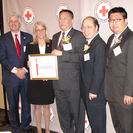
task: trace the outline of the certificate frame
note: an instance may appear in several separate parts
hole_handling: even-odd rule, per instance
[[[29,58],[29,62],[30,66],[29,64],[30,79],[33,80],[57,80],[59,79],[58,74],[58,69],[57,56],[56,56],[49,54],[31,54],[27,57]]]

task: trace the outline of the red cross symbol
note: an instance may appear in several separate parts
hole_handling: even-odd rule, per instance
[[[105,16],[108,11],[109,10],[104,7],[106,6],[102,6],[102,9],[98,12],[102,13],[102,16]]]
[[[25,17],[28,19],[26,20],[30,20],[30,17],[32,17],[32,15],[28,10],[26,14],[25,15]]]

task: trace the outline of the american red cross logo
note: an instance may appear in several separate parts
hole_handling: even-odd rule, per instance
[[[34,13],[32,9],[33,8],[28,7],[24,9],[23,16],[24,20],[26,23],[30,23],[34,21],[33,20],[35,16],[34,17]]]
[[[100,1],[100,2],[96,4],[96,10],[95,11],[97,18],[103,21],[106,21],[108,18],[108,12],[111,8],[112,4],[111,6],[111,3],[107,2],[109,1],[104,0]]]
[[[99,13],[102,13],[102,17],[103,16],[107,15],[105,14],[108,13],[108,9],[104,8],[106,7],[104,6],[103,5],[101,10],[99,10]]]
[[[26,20],[30,20],[30,17],[32,17],[32,15],[28,10],[26,14],[25,15],[25,17],[28,19]]]

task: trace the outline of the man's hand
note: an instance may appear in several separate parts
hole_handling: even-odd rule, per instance
[[[93,99],[97,98],[97,94],[89,93],[89,100],[93,100]]]
[[[133,97],[125,95],[124,98],[124,104],[131,105],[133,102]]]
[[[25,77],[26,71],[22,68],[17,68],[17,72],[15,73],[18,78],[20,79],[24,79]]]
[[[57,56],[61,56],[62,55],[62,51],[60,50],[54,49],[51,54]]]

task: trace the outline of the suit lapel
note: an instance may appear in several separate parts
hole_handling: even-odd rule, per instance
[[[49,43],[46,43],[45,53],[50,53],[51,51],[50,47],[51,47]],[[35,50],[34,48],[36,54],[40,54],[39,45],[37,43],[35,46]]]
[[[121,47],[120,43],[121,44],[122,37],[121,34],[118,38],[119,42],[118,40],[118,43],[112,45],[114,46],[111,46],[112,42],[114,38],[114,34],[113,34],[110,39],[108,43],[108,50],[110,55],[117,46],[119,46]]]
[[[8,41],[9,39],[9,43],[11,48],[14,52],[15,54],[16,52],[16,56],[17,56],[15,44],[13,37],[10,31],[9,37]]]
[[[96,45],[96,43],[93,43],[100,39],[97,38],[101,38],[100,37],[98,33],[92,40],[92,41],[89,43],[94,45],[91,47],[94,47]]]
[[[111,50],[112,48],[112,50],[118,46],[119,44],[120,48],[121,46],[122,48],[125,43],[123,42],[125,42],[127,37],[126,36],[129,30],[129,28],[126,28],[124,32],[121,32],[123,33],[119,36],[118,40],[119,38],[119,42],[114,46],[112,46]],[[110,46],[112,42],[114,37],[114,33],[113,35],[110,43]]]
[[[74,31],[76,31],[72,28],[69,32],[67,36],[69,35],[72,39],[73,34],[74,36]]]
[[[51,48],[50,43],[46,43],[46,48],[45,53],[50,53],[51,52],[50,48],[50,46]]]
[[[90,45],[89,43],[90,47],[89,52],[90,52],[95,48],[98,43],[95,42],[100,39],[97,39],[101,37],[98,35],[100,34],[96,35],[90,43]]]
[[[20,32],[20,34],[21,42],[20,42],[22,47],[26,45],[25,43],[26,37],[23,32]]]
[[[109,55],[113,53],[113,49],[114,49],[118,46],[120,46],[122,50],[122,46],[123,47],[125,43],[124,43],[126,40],[129,30],[128,26],[123,33],[122,31],[122,33],[119,37],[119,43],[118,43],[114,46],[110,47],[112,43],[114,37],[114,33],[109,40],[108,45],[108,49],[107,47]]]
[[[36,54],[40,54],[39,45],[40,44],[35,44],[35,50]]]
[[[123,33],[121,34],[119,38],[121,38],[121,40],[119,44],[122,48],[125,43],[124,42],[126,41],[128,34],[129,30],[130,31],[128,27],[127,27]]]
[[[56,49],[58,45],[58,41],[61,33],[61,30],[58,34],[57,32],[56,38],[55,36],[54,41],[52,44],[53,44],[52,49]],[[72,39],[73,34],[74,36],[74,31],[76,31],[72,28],[67,35],[68,36],[69,35]]]
[[[61,32],[59,32],[54,39],[54,42],[51,44],[53,44],[52,49],[56,49],[58,45],[58,42]]]
[[[21,58],[22,56],[22,55],[24,51],[25,48],[26,50],[25,40],[26,38],[23,32],[20,32],[20,36],[21,42],[20,41],[21,47]]]

